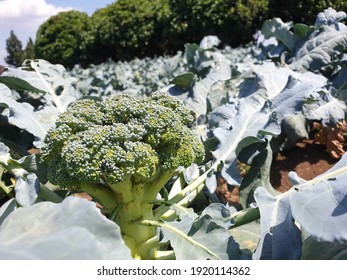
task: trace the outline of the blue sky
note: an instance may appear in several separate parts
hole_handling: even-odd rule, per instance
[[[0,65],[5,65],[4,58],[7,54],[6,51],[6,40],[9,36],[12,29],[17,36],[22,42],[24,48],[29,38],[35,39],[36,31],[41,24],[51,16],[59,12],[73,9],[86,12],[90,15],[98,9],[106,6],[111,3],[115,2],[115,0],[37,0],[0,0]]]
[[[87,1],[79,0],[46,0],[47,3],[52,4],[55,6],[66,7],[72,7],[77,10],[82,10],[88,13],[88,14],[92,14],[97,9],[104,7],[109,4],[115,2],[114,0],[91,0]]]

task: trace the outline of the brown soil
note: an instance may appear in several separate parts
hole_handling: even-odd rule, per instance
[[[274,159],[271,167],[270,180],[273,186],[278,190],[282,192],[287,190],[292,186],[288,178],[288,173],[291,171],[295,171],[298,175],[300,177],[306,180],[309,180],[323,173],[332,167],[338,160],[331,157],[326,150],[326,146],[314,143],[314,140],[304,140],[304,141],[297,143],[295,148],[277,155]]]

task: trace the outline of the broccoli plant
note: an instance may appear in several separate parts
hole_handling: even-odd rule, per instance
[[[195,120],[194,114],[177,99],[164,93],[159,92],[152,94],[148,99],[139,100],[127,95],[121,95],[100,101],[88,99],[81,100],[71,104],[67,111],[61,114],[54,127],[48,131],[42,151],[42,160],[48,164],[48,178],[51,182],[69,190],[85,191],[103,206],[105,210],[109,210],[110,217],[120,226],[123,238],[130,249],[134,258],[147,259],[155,259],[159,258],[157,230],[155,226],[144,225],[141,221],[157,219],[153,213],[153,207],[160,191],[172,177],[179,167],[187,167],[194,163],[202,162],[205,153],[203,145],[198,137],[192,129]]]

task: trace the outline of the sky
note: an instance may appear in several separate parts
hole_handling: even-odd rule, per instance
[[[6,39],[8,39],[10,35],[10,31],[12,30],[22,43],[24,49],[30,37],[35,41],[36,32],[39,26],[50,17],[62,11],[72,10],[72,9],[86,12],[90,15],[98,9],[104,7],[116,1],[114,0],[0,0],[0,65],[7,65],[4,61],[4,57],[7,56],[6,47]]]

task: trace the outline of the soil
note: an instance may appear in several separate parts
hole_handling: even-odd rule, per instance
[[[270,180],[272,184],[278,191],[285,192],[292,186],[288,178],[288,173],[291,171],[295,171],[298,176],[306,180],[309,180],[323,173],[332,167],[338,160],[331,157],[326,150],[326,146],[315,143],[313,140],[303,140],[305,141],[298,142],[294,148],[275,156],[271,167]]]
[[[281,192],[287,191],[292,185],[288,177],[288,173],[292,171],[296,172],[299,177],[305,180],[310,180],[325,172],[336,164],[339,159],[333,158],[327,150],[327,146],[318,143],[311,139],[307,139],[297,143],[295,147],[274,156],[271,167],[270,174],[270,182],[274,188]],[[216,193],[223,203],[228,203],[234,206],[239,206],[240,200],[239,191],[239,187],[234,187],[231,191],[228,187],[228,185],[225,179],[219,178]],[[345,144],[343,150],[347,150]]]

